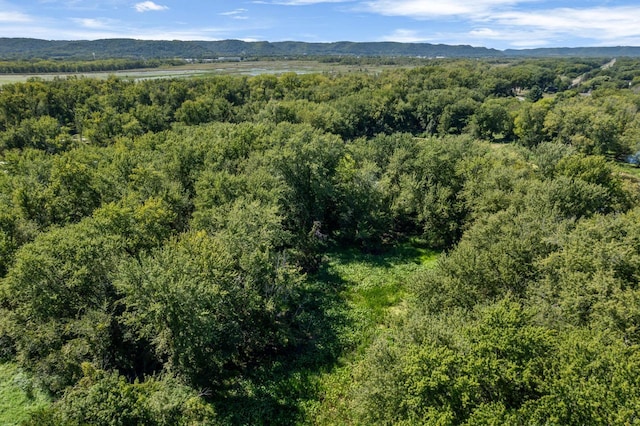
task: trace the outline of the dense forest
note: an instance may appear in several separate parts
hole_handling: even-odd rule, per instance
[[[640,179],[636,165],[640,159],[640,63],[634,59],[442,60],[425,66],[378,73],[233,76],[131,82],[113,77],[103,80],[73,77],[0,86],[0,381],[9,381],[24,408],[2,421],[29,425],[364,424],[534,424],[601,425],[635,423],[640,415]]]
[[[83,73],[99,71],[104,71],[109,72],[123,70],[156,68],[165,65],[169,66],[174,65],[181,65],[185,63],[184,61],[174,60],[166,60],[162,61],[158,60],[111,59],[86,61],[58,60],[47,60],[33,59],[31,60],[0,60],[0,74],[24,74],[47,73]]]

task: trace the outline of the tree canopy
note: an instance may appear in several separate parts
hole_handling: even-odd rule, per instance
[[[597,60],[526,60],[505,61],[440,61],[428,66],[379,73],[293,74],[142,81],[72,78],[11,84],[0,87],[0,358],[20,367],[52,402],[31,414],[30,424],[337,424],[626,424],[639,417],[640,179],[633,165],[620,163],[638,155],[640,127],[637,62],[628,58],[605,70]],[[441,253],[433,268],[420,261],[427,249]],[[382,275],[379,281],[359,272],[360,268]],[[567,83],[583,75],[581,86]]]

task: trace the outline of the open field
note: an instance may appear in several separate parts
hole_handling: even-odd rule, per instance
[[[41,391],[32,383],[32,379],[15,365],[2,363],[0,366],[0,424],[5,425],[12,425],[19,424],[28,418],[28,414],[33,411],[50,404],[45,394]]]
[[[38,78],[46,80],[50,80],[72,76],[80,76],[92,78],[105,79],[112,75],[125,79],[142,80],[169,78],[186,78],[216,75],[246,75],[250,76],[262,74],[280,74],[290,72],[301,74],[314,73],[327,73],[364,72],[377,73],[386,69],[397,68],[397,65],[349,65],[334,63],[325,63],[317,61],[293,61],[280,60],[274,61],[219,62],[204,64],[190,64],[172,67],[168,67],[107,72],[73,73],[13,74],[0,74],[0,85],[26,81],[31,78]]]

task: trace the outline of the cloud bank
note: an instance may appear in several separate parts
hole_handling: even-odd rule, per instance
[[[361,3],[362,10],[368,13],[392,17],[402,17],[416,22],[448,19],[468,28],[445,34],[403,28],[381,38],[385,40],[410,41],[423,41],[436,39],[440,42],[473,42],[477,45],[498,41],[517,47],[526,47],[562,44],[563,40],[584,40],[584,44],[599,45],[621,44],[640,45],[640,5],[603,5],[589,7],[589,3],[582,3],[577,6],[570,2],[564,2],[570,7],[558,7],[556,2],[540,0],[479,0],[472,2],[460,0],[427,1],[415,0],[370,0]]]

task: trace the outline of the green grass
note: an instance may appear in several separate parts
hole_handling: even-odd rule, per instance
[[[378,254],[363,254],[353,250],[331,253],[327,267],[330,272],[340,277],[340,280],[346,283],[340,296],[346,301],[348,311],[361,334],[356,338],[358,346],[367,345],[377,329],[387,327],[389,321],[402,314],[407,296],[407,284],[413,275],[420,270],[434,265],[438,254],[408,242],[386,253]]]
[[[37,389],[28,375],[19,369],[15,364],[7,363],[0,365],[0,425],[16,425],[27,419],[30,412],[49,405],[49,400],[46,395]]]
[[[620,162],[612,162],[614,173],[618,175],[622,182],[625,188],[635,194],[635,196],[640,196],[640,167],[631,164]]]
[[[324,273],[337,276],[344,284],[339,297],[345,302],[344,309],[345,321],[337,333],[342,344],[342,353],[337,362],[329,369],[317,375],[318,399],[314,401],[309,401],[306,407],[306,423],[311,424],[351,424],[349,403],[354,383],[354,374],[361,364],[366,352],[376,338],[387,330],[400,324],[406,313],[409,294],[408,286],[422,270],[435,267],[439,253],[420,246],[417,242],[401,245],[386,253],[378,254],[363,254],[353,250],[338,251],[330,254]]]
[[[614,164],[614,169],[618,171],[619,173],[633,176],[636,178],[640,178],[640,167],[637,166],[632,164],[618,162]]]
[[[417,241],[398,246],[383,253],[367,254],[355,249],[335,249],[326,254],[319,272],[309,276],[303,288],[297,322],[300,330],[307,337],[286,353],[274,355],[270,362],[263,362],[247,370],[241,379],[229,383],[219,399],[214,396],[214,405],[222,424],[346,424],[349,416],[348,400],[354,373],[369,347],[381,333],[399,323],[406,311],[409,295],[408,285],[421,271],[434,265],[439,253],[424,249]]]

